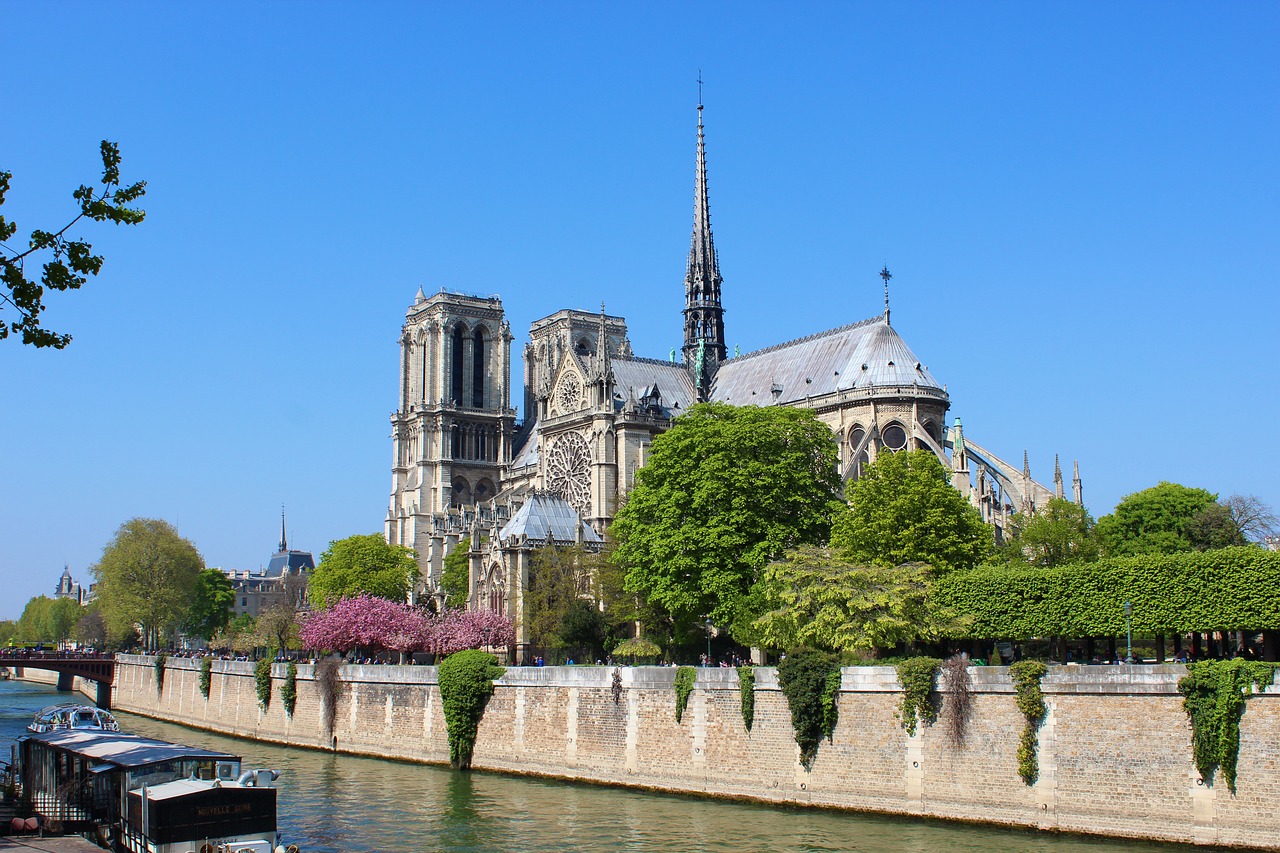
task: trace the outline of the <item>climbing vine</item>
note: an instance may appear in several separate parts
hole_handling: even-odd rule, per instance
[[[201,658],[199,666],[199,677],[198,684],[201,695],[206,699],[208,699],[211,687],[212,657],[206,656]]]
[[[968,722],[972,714],[973,701],[972,692],[972,681],[969,672],[967,655],[957,654],[946,660],[942,666],[940,679],[946,695],[941,714],[947,739],[952,746],[958,748],[964,745]]]
[[[803,768],[810,769],[822,738],[829,737],[834,729],[835,715],[835,692],[831,689],[833,671],[837,677],[834,682],[838,691],[839,661],[832,655],[812,649],[802,649],[791,652],[778,664],[778,676],[780,685],[789,705],[796,742],[801,751],[800,760]]]
[[[899,716],[902,727],[913,737],[916,733],[918,722],[930,727],[936,721],[938,714],[934,698],[935,690],[935,680],[942,663],[940,659],[922,656],[902,660],[896,665],[897,677],[903,689],[903,693],[899,710]]]
[[[439,686],[447,727],[451,768],[463,770],[470,769],[478,725],[489,697],[494,691],[493,681],[503,675],[505,669],[497,665],[497,657],[476,648],[452,653],[440,664],[438,672]]]
[[[1010,666],[1009,671],[1015,685],[1017,706],[1026,721],[1017,752],[1019,774],[1027,786],[1033,785],[1038,777],[1038,730],[1047,712],[1040,684],[1048,668],[1042,661],[1024,660]]]
[[[286,714],[292,719],[296,705],[297,695],[297,664],[291,660],[287,667],[285,678],[280,689],[280,694]]]
[[[753,666],[739,666],[737,670],[739,680],[741,712],[745,728],[748,732],[752,729],[754,721],[754,700],[755,672]]]
[[[675,718],[677,722],[681,722],[683,714],[686,708],[689,696],[694,687],[696,678],[696,670],[690,666],[681,666],[677,670],[673,684],[676,696]]]
[[[842,677],[841,669],[837,667],[828,672],[824,685],[821,703],[822,711],[822,733],[830,743],[833,739],[834,731],[838,721],[838,698]]]
[[[613,701],[615,705],[619,704],[623,694],[623,681],[619,668],[615,667],[612,672],[611,692]]]
[[[271,698],[272,678],[271,674],[272,664],[272,657],[264,657],[257,662],[254,668],[256,692],[261,709],[265,712],[269,707]]]
[[[1188,665],[1188,673],[1178,684],[1192,728],[1192,747],[1195,764],[1204,782],[1211,785],[1215,768],[1220,769],[1230,791],[1235,794],[1241,720],[1246,706],[1246,696],[1253,688],[1264,689],[1272,683],[1277,667],[1273,664],[1239,659],[1202,661]]]
[[[161,696],[163,692],[163,685],[167,658],[167,654],[163,652],[158,652],[154,664],[155,680],[157,696]]]
[[[329,656],[319,661],[315,668],[315,675],[320,695],[322,728],[328,737],[333,735],[336,714],[337,702],[341,689],[341,658],[337,656]]]

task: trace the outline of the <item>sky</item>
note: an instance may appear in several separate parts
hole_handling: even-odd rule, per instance
[[[65,564],[82,583],[119,526],[133,516],[167,518],[213,567],[259,569],[276,549],[283,504],[290,546],[321,553],[332,539],[381,531],[391,484],[390,414],[397,404],[398,332],[418,288],[500,296],[515,334],[513,383],[530,322],[566,307],[625,316],[636,354],[662,358],[680,344],[684,268],[691,228],[699,73],[703,79],[711,217],[722,270],[727,342],[745,352],[880,314],[882,265],[891,269],[893,325],[947,389],[967,436],[1049,482],[1058,453],[1067,476],[1078,459],[1089,511],[1104,516],[1126,495],[1166,480],[1280,504],[1279,467],[1264,446],[1279,417],[1280,295],[1280,3],[971,3],[22,3],[0,0],[7,38],[1,55],[0,168],[15,176],[2,213],[20,226],[13,245],[71,219],[73,189],[99,176],[98,140],[120,144],[124,179],[148,181],[141,226],[76,228],[107,260],[82,291],[48,295],[45,325],[75,338],[63,352],[0,342],[0,618],[16,618],[30,596],[51,593]]]

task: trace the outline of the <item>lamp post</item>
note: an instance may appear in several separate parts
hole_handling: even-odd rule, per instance
[[[1125,660],[1126,664],[1134,664],[1132,652],[1132,633],[1131,629],[1132,605],[1130,601],[1126,600],[1123,605],[1123,609],[1126,621],[1126,656]]]
[[[709,617],[707,617],[704,623],[707,634],[707,648],[706,663],[705,665],[709,667],[711,662],[711,642],[713,625]]]

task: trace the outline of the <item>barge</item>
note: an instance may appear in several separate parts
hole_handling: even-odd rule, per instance
[[[19,761],[22,783],[22,804],[49,829],[82,834],[115,853],[271,853],[282,845],[276,826],[276,789],[270,785],[279,775],[270,769],[242,772],[240,756],[117,732],[63,728],[25,735],[19,739]]]

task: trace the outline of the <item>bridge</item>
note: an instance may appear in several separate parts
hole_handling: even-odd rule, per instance
[[[57,688],[63,691],[71,691],[76,676],[96,682],[96,703],[100,708],[109,709],[115,672],[115,656],[110,653],[85,652],[54,650],[38,650],[5,648],[0,650],[0,666],[12,668],[16,676],[21,676],[23,668],[31,668],[48,670],[59,673]]]

